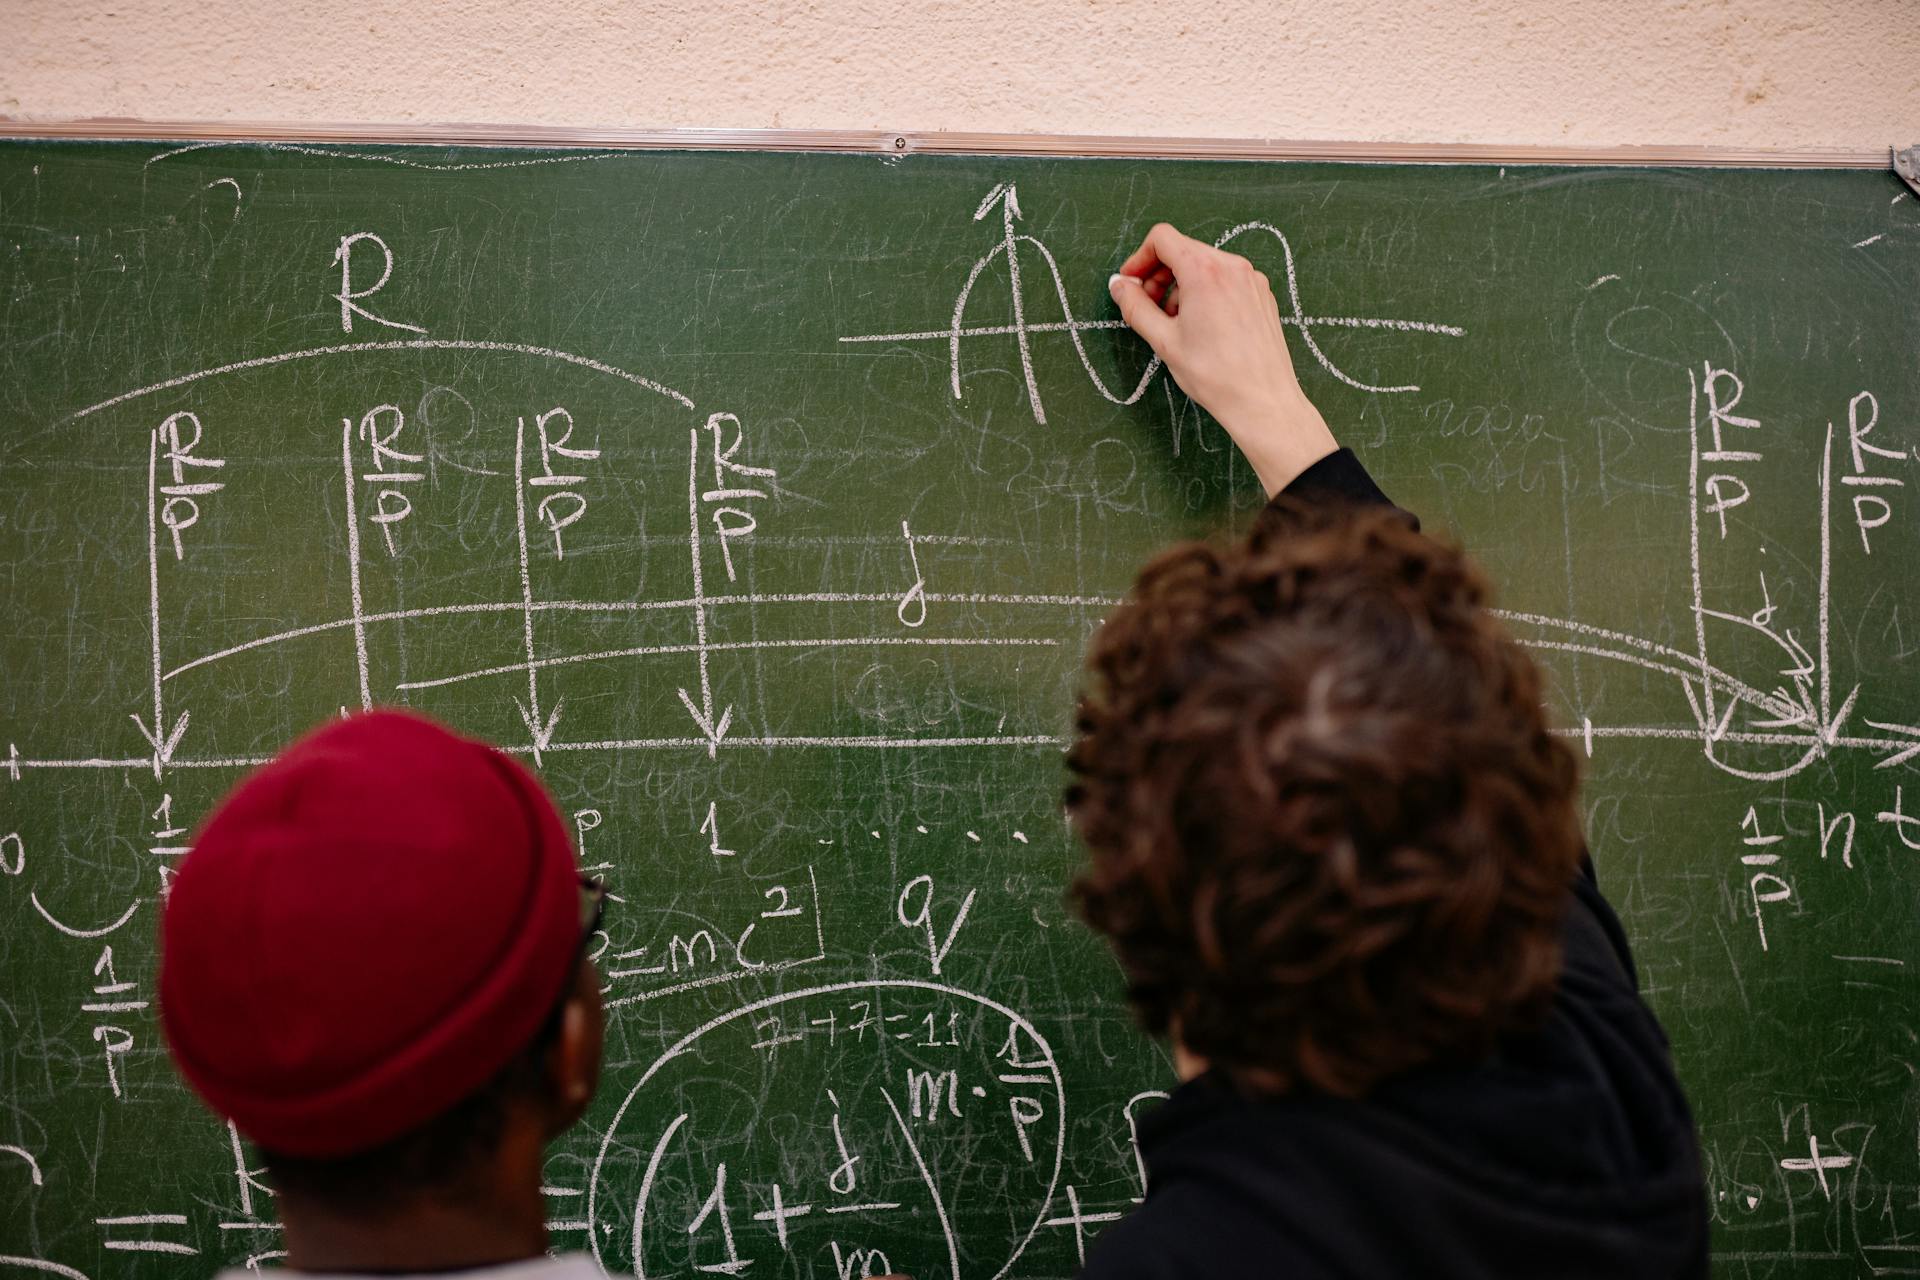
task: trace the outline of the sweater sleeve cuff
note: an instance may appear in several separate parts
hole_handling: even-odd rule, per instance
[[[1393,506],[1391,499],[1383,492],[1350,448],[1342,447],[1322,458],[1301,472],[1274,500],[1290,499],[1312,503],[1333,500],[1368,506]],[[1418,519],[1410,513],[1405,513],[1416,529],[1419,525]]]

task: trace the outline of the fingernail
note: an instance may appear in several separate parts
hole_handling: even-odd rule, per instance
[[[1108,284],[1110,294],[1117,296],[1122,283],[1127,278],[1120,273],[1114,273],[1109,276]]]

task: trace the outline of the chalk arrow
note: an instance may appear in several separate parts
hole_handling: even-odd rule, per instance
[[[723,711],[716,722],[712,717],[711,702],[704,709],[696,705],[685,688],[681,687],[676,692],[688,712],[707,740],[709,758],[716,757],[718,744],[725,736],[729,726],[732,709],[730,703]]]
[[[995,186],[980,203],[973,216],[973,220],[980,221],[986,218],[996,203],[1005,202],[1005,218],[1014,219],[1022,216],[1018,203],[1016,185],[1011,183],[1004,183]]]
[[[533,751],[536,764],[541,762],[542,754],[549,746],[562,713],[564,698],[557,700],[542,724],[537,715],[516,697],[513,702],[532,738]]]
[[[1857,684],[1848,694],[1830,722],[1821,729],[1821,735],[1826,744],[1830,746],[1835,744],[1840,736],[1840,727],[1851,713],[1861,688]]]
[[[1708,733],[1709,726],[1705,717],[1700,700],[1695,690],[1694,682],[1690,679],[1682,678],[1681,684],[1688,701],[1692,716],[1703,735]]]
[[[1784,689],[1777,689],[1762,703],[1763,707],[1774,715],[1775,719],[1754,721],[1751,726],[1757,729],[1802,728],[1817,730],[1819,722],[1810,686],[1803,679],[1795,678],[1794,691],[1790,694]]]
[[[1005,183],[994,187],[975,210],[974,221],[983,221],[996,203],[1002,207],[1002,244],[1007,266],[1013,317],[1013,330],[1019,350],[1025,384],[1036,422],[1045,425],[1046,417],[1036,380],[1026,324],[1018,257],[1018,236],[1014,222],[1021,216],[1015,184]],[[952,354],[955,394],[958,399],[958,330],[966,296],[964,290],[956,307]]]
[[[1701,731],[1709,748],[1724,737],[1742,700],[1740,696],[1728,691],[1724,710],[1715,720],[1710,721],[1691,680],[1683,680],[1682,684],[1697,726]]]
[[[1725,734],[1729,728],[1733,717],[1740,704],[1740,698],[1729,693],[1726,708],[1716,724],[1709,729],[1709,742],[1718,742]]]
[[[156,777],[160,768],[169,762],[188,725],[190,712],[182,712],[169,733],[162,739],[160,730],[162,722],[156,719],[155,726],[151,729],[138,713],[130,713],[130,718],[134,721],[142,736],[154,750]]]
[[[1865,722],[1876,729],[1912,740],[1912,745],[1895,749],[1894,753],[1876,763],[1876,769],[1883,769],[1899,765],[1920,754],[1920,726],[1877,722],[1869,720]]]
[[[1776,719],[1754,722],[1754,728],[1805,728],[1810,730],[1827,746],[1835,745],[1840,736],[1840,727],[1851,714],[1859,692],[1858,684],[1853,688],[1829,722],[1822,724],[1810,689],[1804,680],[1795,679],[1795,694],[1784,708],[1776,706],[1769,700],[1768,709],[1776,713]]]

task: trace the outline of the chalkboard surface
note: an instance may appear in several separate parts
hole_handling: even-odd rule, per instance
[[[1104,277],[1160,218],[1245,253],[1274,277],[1307,389],[1394,497],[1473,549],[1500,583],[1513,628],[1552,672],[1553,715],[1587,758],[1588,831],[1698,1110],[1721,1274],[1850,1276],[1920,1267],[1920,776],[1920,469],[1920,209],[1887,174],[417,150],[86,143],[0,147],[0,1144],[0,1272],[186,1277],[277,1255],[271,1207],[248,1152],[174,1083],[154,1022],[154,926],[169,872],[219,792],[302,730],[345,709],[400,703],[501,742],[539,768],[615,897],[598,948],[611,1018],[604,1096],[548,1163],[553,1243],[653,1277],[749,1267],[751,1276],[1061,1276],[1142,1191],[1132,1123],[1172,1078],[1165,1054],[1130,1028],[1114,963],[1061,904],[1076,857],[1057,798],[1081,646],[1145,557],[1172,539],[1242,529],[1261,501],[1250,474],[1113,316]]]

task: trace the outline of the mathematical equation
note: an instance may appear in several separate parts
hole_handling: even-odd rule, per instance
[[[100,430],[112,503],[138,510],[124,578],[142,617],[138,691],[102,684],[115,732],[97,741],[54,721],[6,726],[4,772],[34,820],[0,817],[0,893],[23,899],[49,949],[36,991],[72,1090],[128,1126],[168,1078],[153,1026],[149,929],[192,832],[221,788],[279,746],[253,730],[261,705],[326,715],[402,701],[489,737],[543,770],[613,908],[590,946],[622,1053],[588,1131],[547,1166],[553,1243],[640,1276],[909,1273],[981,1280],[1065,1270],[1147,1191],[1136,1126],[1168,1075],[1152,1050],[1100,1039],[1127,1021],[1117,1001],[1072,1000],[1024,974],[1068,959],[1108,981],[1093,938],[1051,935],[1072,847],[1052,794],[1069,667],[1124,578],[1041,590],[1001,567],[1031,534],[950,523],[890,481],[875,481],[825,536],[812,532],[809,459],[769,404],[717,406],[592,354],[457,334],[400,301],[429,266],[391,226],[336,226],[300,284],[319,304],[328,341],[179,373],[72,410],[56,426]],[[1920,841],[1903,789],[1920,749],[1911,682],[1863,669],[1839,579],[1878,573],[1909,546],[1915,435],[1897,390],[1856,383],[1826,406],[1815,464],[1782,485],[1780,459],[1804,456],[1807,424],[1775,410],[1772,375],[1703,344],[1662,382],[1661,474],[1687,502],[1652,539],[1686,563],[1686,592],[1646,626],[1601,627],[1574,607],[1501,611],[1514,636],[1575,681],[1584,662],[1647,682],[1659,715],[1609,718],[1583,690],[1561,731],[1591,759],[1665,744],[1740,798],[1703,865],[1726,940],[1756,988],[1795,972],[1841,896]],[[1115,383],[1096,338],[1122,322],[1073,312],[1078,280],[1024,218],[1020,190],[1004,181],[948,211],[977,241],[931,328],[827,335],[843,370],[901,349],[937,371],[912,389],[958,416],[990,417],[976,374],[1005,372],[1033,426],[1061,427],[1062,369],[1109,405],[1140,407],[1157,378],[1178,439],[1192,412],[1151,358]],[[1710,1199],[1728,1225],[1896,1198],[1889,1132],[1824,1098],[1789,1098],[1737,1147],[1709,1143]],[[1309,313],[1323,259],[1288,218],[1240,220],[1214,241],[1270,268],[1304,376],[1355,393],[1378,419],[1421,389],[1402,361],[1474,347],[1463,319]],[[196,1155],[220,1169],[217,1192],[164,1201],[116,1188],[88,1203],[101,1257],[156,1253],[263,1269],[280,1257],[267,1189],[233,1130],[209,1127]],[[139,876],[80,881],[55,798],[97,777],[116,790],[113,836],[139,854]],[[45,1125],[0,1148],[39,1193],[85,1159]],[[1904,957],[1819,944],[1865,987],[1900,973]],[[903,694],[900,663],[937,661],[938,716]],[[83,1277],[39,1244],[0,1248],[0,1263]],[[1857,1251],[1892,1266],[1904,1241],[1893,1228]],[[208,188],[242,217],[247,184],[217,177]],[[1364,334],[1381,373],[1351,355]]]

